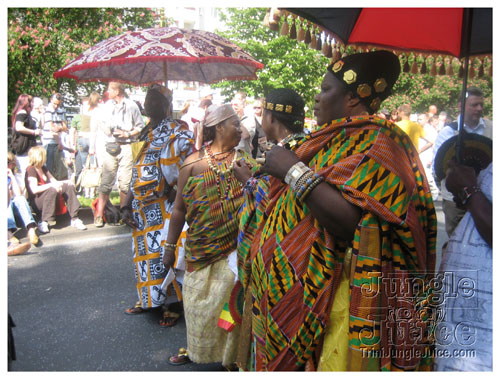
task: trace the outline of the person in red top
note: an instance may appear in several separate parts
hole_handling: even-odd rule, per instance
[[[38,225],[38,230],[43,233],[49,233],[49,225],[52,226],[56,224],[55,220],[58,203],[60,200],[59,195],[61,195],[71,217],[71,225],[79,230],[86,230],[86,227],[78,217],[78,213],[80,206],[76,193],[75,186],[69,180],[59,181],[54,178],[45,165],[46,159],[46,150],[41,146],[34,146],[28,151],[29,165],[26,170],[25,181],[29,201],[41,219]]]

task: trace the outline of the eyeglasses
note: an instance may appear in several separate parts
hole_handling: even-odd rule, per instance
[[[253,107],[253,109],[262,109],[262,107]]]

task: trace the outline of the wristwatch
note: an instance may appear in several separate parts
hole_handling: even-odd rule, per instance
[[[285,183],[291,185],[292,183],[296,183],[299,178],[306,172],[310,169],[301,161],[297,162],[297,163],[290,167],[284,179]]]
[[[481,190],[479,187],[475,186],[468,187],[466,186],[460,191],[458,195],[458,199],[461,204],[462,205],[466,205],[469,199],[475,194],[479,192],[481,192]]]

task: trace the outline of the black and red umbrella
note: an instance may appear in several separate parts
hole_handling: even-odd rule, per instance
[[[286,8],[285,10],[296,17],[301,17],[314,24],[318,29],[331,34],[336,41],[346,46],[373,48],[382,48],[391,50],[449,55],[464,59],[464,68],[463,87],[461,103],[461,115],[465,110],[465,100],[468,76],[469,57],[479,55],[488,55],[492,53],[492,8]],[[459,127],[459,136],[456,142],[456,156],[458,162],[462,160],[462,143],[464,131],[463,125],[465,117],[461,117]]]
[[[330,32],[345,45],[351,45],[363,47],[381,47],[389,49],[430,53],[448,54],[460,58],[475,55],[490,54],[492,50],[492,8],[287,8],[286,10],[306,19]]]

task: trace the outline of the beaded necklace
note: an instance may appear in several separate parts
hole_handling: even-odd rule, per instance
[[[233,165],[237,158],[236,152],[233,148],[225,158],[229,157],[232,152],[234,154],[233,158],[230,164],[221,160],[221,166],[226,165],[225,169],[221,169],[221,168],[218,164],[214,164],[213,160],[215,160],[214,155],[211,150],[210,144],[205,147],[205,158],[211,171],[213,172],[216,180],[219,197],[222,201],[228,198],[229,190],[230,192],[232,174],[231,173]],[[225,187],[224,198],[222,195],[221,180],[221,176],[224,176],[226,185]]]
[[[292,148],[298,143],[298,141],[305,137],[305,134],[301,132],[302,133],[294,133],[287,136],[277,143],[278,146],[282,146],[290,150]]]

